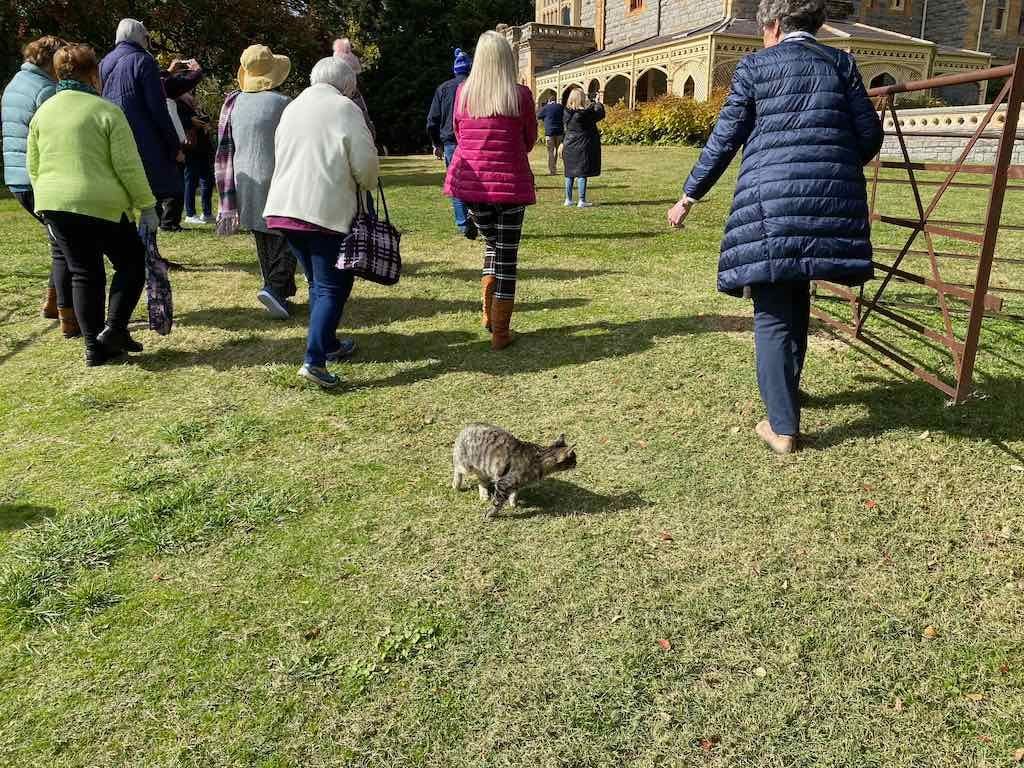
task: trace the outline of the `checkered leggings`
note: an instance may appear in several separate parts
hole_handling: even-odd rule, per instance
[[[485,256],[483,275],[493,275],[498,279],[494,296],[498,299],[511,300],[515,298],[518,252],[526,206],[517,206],[469,204],[469,212],[485,242]]]

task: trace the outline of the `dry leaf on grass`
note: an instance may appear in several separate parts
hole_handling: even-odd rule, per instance
[[[755,676],[762,679],[766,677],[768,673],[764,667],[758,667],[753,670]]]
[[[663,541],[670,542],[675,541],[673,536],[669,531],[662,530],[659,535],[659,539]]]
[[[1013,759],[1015,763],[1020,763],[1024,762],[1024,747],[1015,750],[1013,754]]]
[[[321,629],[318,627],[313,627],[306,630],[303,634],[304,639],[308,641],[313,640],[319,637],[321,633]]]
[[[872,499],[865,500],[865,506],[869,509],[875,509],[878,505],[876,501]]]
[[[904,703],[902,699],[897,697],[893,704],[893,708],[895,712],[900,713],[904,710]]]
[[[985,694],[981,693],[965,693],[965,698],[973,702],[981,702],[986,698]]]
[[[721,739],[718,735],[701,738],[698,743],[701,749],[705,752],[710,752],[720,743]]]
[[[664,651],[669,651],[673,648],[671,642],[667,639],[659,639],[657,642],[660,648]]]
[[[924,628],[922,635],[925,639],[931,640],[936,639],[939,635],[938,631],[933,625],[929,625]]]

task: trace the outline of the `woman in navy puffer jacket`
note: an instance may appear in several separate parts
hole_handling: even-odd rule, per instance
[[[685,185],[684,196],[669,213],[670,224],[681,226],[695,201],[700,200],[719,179],[741,147],[744,151],[737,187],[722,246],[718,282],[719,290],[738,297],[748,288],[754,304],[758,381],[769,419],[758,424],[756,432],[778,454],[795,451],[800,431],[799,385],[807,346],[810,304],[809,281],[817,279],[858,286],[873,277],[869,215],[863,166],[879,152],[883,136],[880,122],[851,55],[817,44],[814,37],[826,18],[825,0],[761,0],[758,15],[766,48],[740,61],[716,127]]]

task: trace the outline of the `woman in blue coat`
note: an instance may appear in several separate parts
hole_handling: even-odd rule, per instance
[[[761,0],[758,13],[766,48],[740,61],[715,129],[685,185],[683,198],[667,214],[671,225],[680,227],[693,206],[714,186],[741,148],[745,151],[721,250],[718,289],[740,297],[747,288],[753,300],[758,383],[769,417],[757,425],[756,432],[777,454],[795,451],[800,432],[799,386],[807,347],[810,306],[809,281],[820,279],[853,287],[873,278],[869,215],[863,166],[879,152],[883,137],[880,120],[868,97],[854,59],[847,53],[817,44],[814,36],[826,19],[825,0]]]
[[[62,39],[52,36],[45,36],[30,43],[23,49],[24,63],[5,88],[0,99],[0,119],[2,127],[4,182],[20,205],[42,223],[42,219],[35,211],[35,202],[27,167],[27,148],[30,124],[38,108],[56,92],[57,84],[53,68],[53,59],[58,50],[66,44]],[[48,233],[52,257],[51,276],[42,308],[42,316],[49,319],[60,319],[63,334],[70,338],[78,335],[79,331],[72,306],[71,277],[59,247]]]
[[[118,105],[125,114],[131,127],[151,188],[158,202],[158,213],[183,195],[183,184],[177,163],[183,159],[181,143],[170,116],[157,62],[148,51],[149,35],[143,24],[133,19],[123,19],[119,24],[116,35],[116,46],[102,61],[100,67],[104,98]]]

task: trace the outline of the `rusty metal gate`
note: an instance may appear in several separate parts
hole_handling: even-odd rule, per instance
[[[1024,179],[1024,165],[1011,164],[1024,92],[1024,48],[1013,64],[992,69],[870,89],[869,96],[878,99],[883,125],[892,117],[886,136],[895,139],[903,158],[888,161],[880,156],[869,162],[871,221],[909,231],[901,248],[875,244],[875,268],[881,280],[856,289],[818,281],[812,315],[838,330],[847,333],[942,392],[958,405],[971,396],[982,325],[985,315],[1003,311],[1002,293],[1024,293],[990,285],[994,263],[1024,264],[1024,259],[996,256],[999,229],[1024,229],[1002,224],[1006,191],[1024,190],[1024,184],[1008,185],[1008,179]],[[896,100],[898,94],[929,92],[932,88],[1005,80],[1005,85],[973,131],[942,131],[913,128],[904,132]],[[899,303],[885,300],[893,283],[911,283],[936,292],[936,311],[941,313],[941,330],[905,315]],[[951,188],[988,189],[986,214],[982,223],[937,219],[936,211]],[[895,327],[915,339],[952,356],[953,373],[942,376],[896,345],[889,334],[880,333],[879,322]],[[913,162],[906,138],[962,138],[966,143],[956,163]],[[879,190],[886,184],[908,184],[915,201],[910,214],[895,215],[879,212]],[[977,261],[973,283],[959,283],[942,278],[942,265],[967,259]],[[993,164],[967,163],[980,140],[998,141]],[[976,254],[936,250],[935,238],[951,239],[978,249]],[[907,264],[914,257],[927,257],[927,274],[915,274]],[[960,175],[991,176],[991,181],[958,181]],[[957,334],[952,317],[967,314],[966,324]],[[885,169],[906,171],[906,178],[881,175]],[[917,174],[940,172],[944,176],[927,181]],[[836,301],[845,306],[841,316]],[[925,190],[936,187],[929,198]]]

